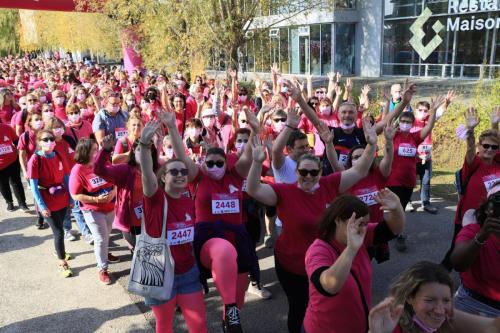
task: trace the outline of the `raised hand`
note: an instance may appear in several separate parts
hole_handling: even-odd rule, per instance
[[[397,131],[397,128],[393,120],[391,123],[386,125],[384,128],[384,136],[387,142],[391,141],[392,142]]]
[[[369,95],[368,94],[371,90],[370,86],[368,85],[364,85],[361,91],[361,95],[365,96]]]
[[[266,157],[266,153],[265,148],[258,137],[254,137],[253,144],[252,142],[253,148],[252,152],[253,160],[256,162],[261,163],[265,161]]]
[[[388,297],[378,304],[371,309],[369,315],[369,333],[391,333],[396,326],[402,314],[403,310],[403,305],[395,305],[395,301],[393,297]]]
[[[150,144],[153,138],[153,137],[160,128],[160,124],[157,120],[152,120],[147,123],[146,124],[142,131],[141,135],[140,142],[144,144]]]
[[[327,74],[329,81],[334,81],[335,79],[335,74],[334,72],[330,72]]]
[[[260,125],[259,121],[256,117],[254,113],[247,107],[246,106],[241,110],[245,113],[246,117],[246,120],[248,124],[251,128],[254,133],[260,133]]]
[[[383,210],[396,210],[399,208],[403,209],[402,208],[399,197],[387,188],[384,188],[377,193],[374,199],[377,203],[381,205],[380,209]]]
[[[480,122],[477,111],[475,108],[471,107],[469,107],[465,113],[466,127],[470,130],[474,129],[479,123]]]
[[[446,106],[447,108],[457,96],[456,92],[453,90],[449,90],[447,93],[445,100]]]
[[[342,88],[338,83],[335,88],[335,92],[336,96],[341,96],[342,94]]]
[[[271,73],[274,75],[279,75],[280,73],[279,68],[277,63],[273,63],[271,67]]]
[[[340,72],[337,72],[336,75],[336,82],[339,83],[340,83],[341,78],[342,76]]]
[[[495,126],[496,124],[497,126],[500,121],[500,106],[495,106],[492,111],[491,116],[490,114],[491,119],[491,123]]]
[[[268,154],[271,154],[272,151],[273,141],[272,135],[267,135],[269,136],[266,136],[263,142],[263,145],[266,147]]]
[[[348,92],[352,92],[353,87],[353,83],[351,78],[347,78],[345,86],[346,91]]]
[[[157,114],[157,115],[159,119],[166,127],[171,128],[175,127],[176,125],[176,118],[174,113],[172,112],[161,112]]]
[[[431,98],[431,110],[436,110],[444,103],[446,99],[444,95],[440,95],[434,98]]]
[[[333,142],[334,136],[333,130],[332,132],[325,123],[321,122],[318,127],[318,131],[321,139],[322,139],[325,144],[332,142]]]
[[[283,85],[286,87],[288,87],[288,93],[291,98],[296,101],[301,97],[301,91],[299,87],[288,80],[283,80]]]
[[[115,141],[112,135],[108,135],[104,137],[101,145],[104,150],[108,150],[109,151],[113,149],[115,145]]]
[[[298,127],[300,121],[300,117],[297,110],[298,109],[292,108],[288,110],[286,124],[287,125],[291,127],[296,128]]]
[[[362,121],[363,125],[363,129],[365,137],[367,143],[372,145],[373,146],[377,145],[377,135],[375,126],[371,124],[371,121],[369,117],[364,117]]]
[[[363,244],[367,229],[367,225],[363,222],[364,217],[356,218],[356,213],[353,213],[349,219],[347,223],[347,247],[356,253]]]
[[[228,70],[228,73],[231,78],[234,79],[237,77],[237,70],[232,68]]]
[[[414,83],[409,82],[409,81],[410,80],[406,79],[403,92],[403,100],[407,102],[410,102],[413,96],[416,92],[417,91],[416,86]]]

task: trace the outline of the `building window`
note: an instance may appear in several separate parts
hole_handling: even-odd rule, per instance
[[[322,24],[321,27],[321,65],[322,69],[321,74],[326,75],[332,71],[331,65],[332,43],[332,32],[331,34],[332,24]]]
[[[335,0],[335,8],[341,8],[350,9],[354,9],[355,7],[355,0]]]
[[[347,75],[354,74],[354,63],[355,55],[354,51],[355,43],[354,44],[355,36],[355,24],[337,23],[335,29],[335,71],[339,72],[342,74]]]
[[[313,75],[321,75],[321,25],[311,25],[310,28],[310,73]]]

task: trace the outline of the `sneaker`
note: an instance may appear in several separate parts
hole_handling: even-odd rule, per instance
[[[30,210],[28,206],[27,207],[26,203],[22,203],[19,205],[21,210],[24,212],[30,212]]]
[[[71,255],[67,253],[65,253],[65,255],[64,260],[65,260],[67,261],[72,259]],[[53,254],[56,258],[58,257],[56,252],[53,252]]]
[[[402,252],[406,251],[407,248],[406,243],[406,237],[403,235],[398,235],[396,239],[396,245],[395,243],[396,249],[397,251]]]
[[[69,233],[76,237],[77,237],[81,234],[76,230],[71,229],[67,231],[69,232]]]
[[[62,272],[64,277],[67,278],[73,276],[72,271],[68,264],[67,263],[65,264],[59,265],[59,267]]]
[[[40,224],[37,223],[36,225],[37,229],[42,230],[42,229],[46,229],[48,226],[48,224],[43,222]]]
[[[107,285],[111,284],[111,279],[107,270],[102,270],[100,271],[99,272],[99,278],[100,282],[106,285]]]
[[[119,258],[115,256],[110,253],[108,253],[108,262],[113,263],[115,263],[120,262],[120,258]]]
[[[437,207],[436,207],[429,203],[429,204],[424,205],[424,210],[429,213],[434,215],[437,214],[438,210]]]
[[[7,211],[11,212],[16,210],[13,203],[12,202],[8,202],[7,205]]]
[[[247,291],[248,293],[256,296],[262,299],[270,299],[272,296],[271,292],[267,290],[268,289],[262,287],[257,284],[250,283],[250,284]]]
[[[89,234],[84,235],[83,237],[85,241],[86,242],[90,245],[93,245],[94,244],[94,240],[92,234],[89,233]]]
[[[242,333],[242,329],[240,319],[240,310],[235,306],[237,305],[229,305],[227,306],[226,307],[225,314],[225,318],[223,321],[223,331],[227,333]]]
[[[76,241],[77,238],[73,235],[67,230],[66,230],[64,234],[64,239],[70,241]]]
[[[265,235],[264,238],[264,243],[265,247],[269,249],[273,248],[273,237],[270,235]]]

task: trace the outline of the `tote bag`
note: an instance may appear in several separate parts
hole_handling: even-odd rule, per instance
[[[156,238],[150,237],[147,233],[145,227],[144,214],[142,215],[141,234],[137,236],[136,246],[133,257],[128,286],[128,291],[141,296],[161,300],[168,300],[171,295],[174,279],[174,272],[175,264],[166,239],[166,231],[168,203],[165,197],[164,199],[163,224],[161,238]]]

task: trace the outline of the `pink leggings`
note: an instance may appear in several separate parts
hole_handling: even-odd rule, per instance
[[[231,304],[236,303],[239,309],[243,308],[245,294],[249,281],[247,273],[238,274],[237,259],[237,252],[233,245],[227,240],[220,238],[212,238],[205,243],[201,248],[200,257],[202,265],[211,271],[214,282],[220,294],[224,304]]]
[[[173,333],[173,320],[177,303],[180,307],[190,333],[197,332],[207,333],[206,324],[205,306],[202,291],[188,294],[178,294],[168,302],[157,306],[151,306],[156,320],[156,333]]]

